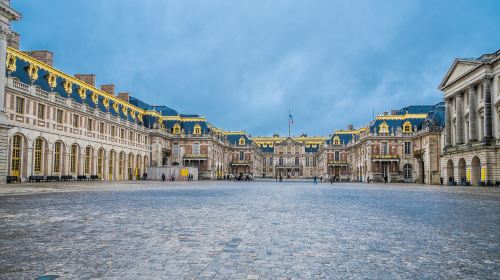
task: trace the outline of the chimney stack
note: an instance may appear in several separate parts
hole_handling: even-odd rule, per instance
[[[48,66],[53,66],[53,53],[47,50],[34,50],[32,51],[22,51],[26,54],[44,63],[50,65]]]
[[[16,32],[12,31],[8,36],[7,43],[8,46],[17,50],[19,50],[20,38],[20,34]]]
[[[123,93],[118,93],[118,98],[122,99],[123,100],[128,103],[129,103],[129,97],[130,97],[129,93],[125,92],[121,92]]]
[[[115,85],[113,84],[109,84],[107,85],[101,85],[101,90],[106,92],[112,95],[114,95],[115,87]]]
[[[399,110],[391,110],[391,115],[395,115],[399,114]]]
[[[353,130],[353,125],[351,124],[349,124],[347,128],[347,130]]]
[[[383,115],[386,116],[388,115],[388,112],[384,112]]]
[[[95,86],[96,77],[95,74],[74,74],[74,77],[79,80],[84,82],[92,86]]]

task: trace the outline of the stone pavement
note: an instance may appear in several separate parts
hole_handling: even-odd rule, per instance
[[[42,275],[59,275],[61,279],[407,279],[500,279],[500,259],[499,236],[500,190],[488,188],[445,188],[411,185],[321,184],[314,186],[309,182],[247,182],[212,182],[170,183],[148,182],[130,183],[109,183],[0,186],[0,279],[33,279]]]

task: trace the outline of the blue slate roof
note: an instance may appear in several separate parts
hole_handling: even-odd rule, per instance
[[[433,107],[432,105],[411,105],[413,106],[408,106],[401,109],[400,109],[398,114],[403,115],[406,113],[411,114],[425,114],[429,112]]]
[[[246,134],[242,132],[243,133],[231,133],[227,135],[227,139],[230,144],[235,145],[239,145],[239,141],[242,136],[245,140],[246,145],[247,144],[252,143],[252,141]]]
[[[444,127],[445,125],[445,102],[441,102],[433,106],[428,115],[424,121],[423,126],[426,127],[435,126],[440,127]]]

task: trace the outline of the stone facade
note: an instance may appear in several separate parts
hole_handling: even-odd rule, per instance
[[[439,88],[443,91],[446,104],[446,121],[445,125],[443,157],[441,164],[442,175],[449,184],[487,185],[500,180],[500,77],[500,51],[490,54],[486,54],[476,59],[456,59],[445,76]]]

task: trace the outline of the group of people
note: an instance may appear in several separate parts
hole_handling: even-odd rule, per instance
[[[194,175],[190,174],[188,174],[187,179],[187,181],[192,181],[194,179]],[[166,181],[166,177],[165,173],[162,173],[161,177],[161,181],[164,182]],[[176,176],[173,175],[169,176],[169,181],[175,181],[175,177]]]

